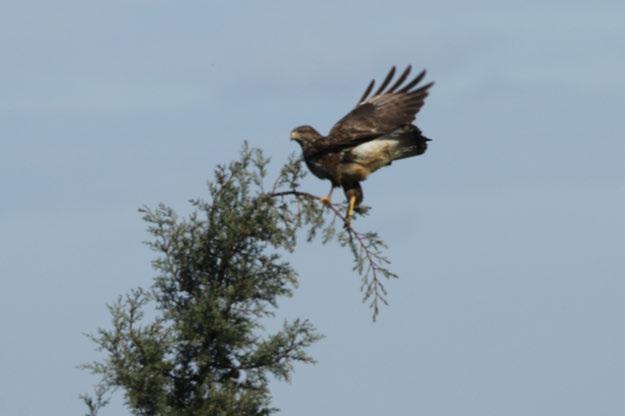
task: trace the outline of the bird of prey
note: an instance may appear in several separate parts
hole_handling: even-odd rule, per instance
[[[331,189],[327,196],[320,199],[328,206],[331,202],[331,194],[335,187],[342,187],[348,201],[346,220],[346,226],[350,225],[353,213],[363,200],[363,194],[360,183],[379,168],[390,165],[393,161],[423,154],[426,150],[428,140],[413,123],[418,112],[421,108],[433,82],[423,85],[419,85],[425,76],[425,71],[420,72],[415,78],[404,84],[411,71],[411,66],[408,66],[391,86],[396,70],[393,66],[377,90],[370,96],[375,84],[375,79],[371,81],[355,107],[332,127],[328,135],[324,137],[310,126],[306,125],[295,128],[291,133],[291,139],[300,144],[307,167],[318,178],[331,180]]]

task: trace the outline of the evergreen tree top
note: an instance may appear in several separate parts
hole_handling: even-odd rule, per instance
[[[151,288],[133,290],[109,306],[112,322],[112,329],[100,329],[90,336],[106,358],[83,366],[101,379],[93,396],[82,395],[90,416],[94,416],[107,402],[110,390],[122,389],[129,410],[136,415],[267,415],[274,412],[268,387],[269,377],[290,381],[294,363],[314,363],[305,350],[321,337],[309,321],[300,319],[285,322],[279,331],[266,335],[261,320],[273,316],[279,297],[291,296],[297,284],[297,273],[285,258],[285,253],[295,251],[301,230],[309,242],[318,237],[323,245],[335,239],[341,246],[349,248],[354,260],[354,270],[362,277],[363,301],[369,302],[375,320],[386,295],[381,279],[396,276],[387,269],[388,261],[383,255],[384,243],[375,233],[360,233],[344,220],[339,205],[321,205],[318,197],[299,190],[299,183],[305,175],[301,161],[292,156],[282,168],[274,182],[267,184],[269,159],[259,150],[244,145],[238,160],[216,168],[213,180],[208,183],[209,198],[192,200],[193,211],[186,217],[179,217],[174,210],[162,204],[153,209],[145,207],[140,210],[152,237],[147,243],[159,256],[152,262],[157,275]]]

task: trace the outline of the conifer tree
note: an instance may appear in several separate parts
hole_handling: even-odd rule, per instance
[[[185,416],[212,415],[229,416],[268,415],[274,412],[268,385],[271,377],[290,381],[294,364],[314,362],[305,350],[322,337],[308,320],[298,319],[284,322],[281,329],[267,334],[262,323],[274,316],[279,297],[290,297],[297,285],[297,273],[284,256],[297,248],[298,238],[304,237],[310,242],[316,239],[325,244],[333,240],[349,248],[354,259],[354,270],[362,277],[363,299],[371,305],[374,320],[386,295],[381,279],[395,276],[386,268],[388,261],[381,251],[386,247],[375,233],[361,233],[346,223],[340,205],[323,206],[317,196],[299,190],[300,181],[306,174],[301,161],[293,157],[281,168],[276,180],[268,184],[268,161],[259,149],[250,149],[245,144],[237,161],[215,168],[214,179],[208,182],[208,199],[191,200],[193,211],[186,217],[179,217],[174,210],[164,205],[140,209],[152,238],[146,244],[158,254],[152,265],[157,273],[152,287],[134,289],[108,306],[112,320],[112,328],[98,330],[89,336],[104,355],[103,359],[82,366],[100,378],[93,395],[81,396],[88,410],[87,416],[95,416],[106,405],[111,390],[122,390],[128,408],[133,415]]]

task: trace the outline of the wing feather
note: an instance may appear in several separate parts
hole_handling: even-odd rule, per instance
[[[396,66],[393,66],[382,83],[379,88],[375,93],[374,96],[376,96],[383,92],[385,88],[386,88],[392,79],[396,70]]]
[[[402,87],[410,72],[412,66],[408,66],[390,88],[385,91],[395,74],[395,67],[392,67],[380,86],[373,96],[368,97],[374,86],[375,79],[370,84],[356,107],[333,126],[326,140],[318,144],[325,150],[334,150],[352,146],[392,132],[401,127],[412,123],[428,95],[433,82],[427,84],[414,89],[424,78],[426,74],[425,70],[421,72],[407,84]]]
[[[411,65],[408,65],[404,71],[400,76],[392,87],[388,89],[387,93],[389,93],[393,92],[405,81],[411,70]]]
[[[418,76],[409,83],[400,90],[398,91],[401,93],[409,92],[412,88],[418,84],[425,76],[426,72],[424,69]]]
[[[358,102],[358,104],[359,104],[366,100],[373,88],[375,84],[375,80],[372,80],[368,86]]]

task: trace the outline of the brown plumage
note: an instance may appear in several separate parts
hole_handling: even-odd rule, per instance
[[[313,174],[322,179],[330,180],[332,187],[328,196],[321,199],[325,204],[330,203],[330,197],[333,189],[339,186],[343,188],[348,200],[347,224],[349,225],[353,211],[362,201],[363,195],[360,183],[376,170],[397,160],[422,154],[426,151],[429,139],[423,136],[418,128],[412,124],[423,103],[433,82],[417,87],[426,75],[424,70],[413,79],[403,86],[411,70],[409,65],[389,88],[396,70],[393,66],[378,89],[370,96],[376,83],[373,79],[353,110],[336,123],[325,138],[310,126],[299,126],[291,132],[291,138],[301,145],[305,162]]]

